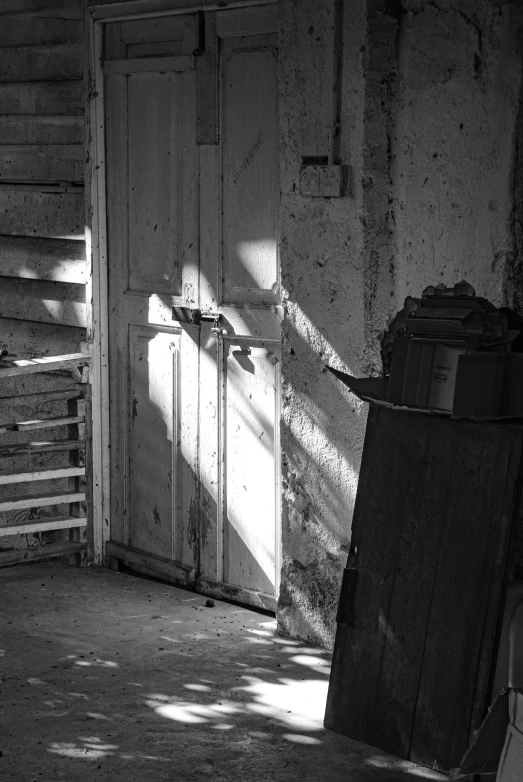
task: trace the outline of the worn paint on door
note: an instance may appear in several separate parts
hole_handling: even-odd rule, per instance
[[[274,608],[278,586],[280,538],[279,517],[279,377],[281,317],[277,247],[278,159],[276,10],[272,6],[206,13],[207,45],[217,54],[200,67],[193,53],[199,38],[195,13],[157,19],[110,23],[106,25],[104,58],[105,80],[110,325],[112,521],[111,538],[123,559],[128,558],[148,572],[158,572],[197,586],[203,591]],[[219,125],[215,144],[196,144],[211,135],[200,123],[213,121],[208,106],[201,105],[214,78],[219,96]],[[200,326],[172,320],[172,306],[209,311],[222,319],[214,325],[205,319]]]

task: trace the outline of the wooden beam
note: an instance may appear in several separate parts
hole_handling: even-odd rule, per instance
[[[15,114],[12,115],[0,115],[0,135],[1,143],[7,145],[30,145],[34,144],[43,145],[53,145],[51,156],[63,148],[55,145],[67,145],[82,144],[84,132],[82,116],[27,116]],[[0,101],[0,110],[4,108]],[[6,150],[2,149],[3,154]]]
[[[0,84],[0,106],[2,113],[10,115],[26,115],[66,115],[81,116],[84,112],[84,103],[83,84],[81,80],[68,81],[62,80],[58,82],[41,81],[34,83],[8,83]]]
[[[12,190],[0,191],[0,234],[25,236],[30,233],[34,236],[50,238],[69,239],[80,239],[84,237],[85,227],[84,209],[85,205],[83,193],[18,192],[14,185]]]
[[[35,519],[29,520],[15,524],[11,524],[4,526],[0,526],[0,537],[22,534],[37,533],[52,530],[80,528],[86,527],[88,519],[79,517],[64,516],[42,519],[41,520]]]
[[[85,243],[81,241],[9,236],[0,236],[0,276],[45,280],[83,284],[86,279],[86,262]]]
[[[177,0],[175,9],[173,9],[173,0],[147,0],[147,14],[192,13],[202,10],[223,10],[225,0]],[[87,0],[87,6],[92,8],[93,19],[112,19],[116,17],[128,17],[134,14],[140,15],[144,13],[144,6],[141,0]],[[236,8],[243,8],[251,6],[274,5],[276,0],[227,0],[227,9]]]
[[[71,467],[47,469],[28,472],[20,472],[13,470],[0,471],[0,485],[11,485],[19,483],[38,481],[51,480],[80,476],[85,474],[85,467],[77,466]]]
[[[85,501],[85,492],[64,492],[60,493],[53,492],[37,495],[25,495],[17,497],[10,497],[0,501],[0,512],[15,510],[27,509]]]
[[[35,453],[42,453],[66,451],[79,449],[81,450],[85,449],[85,441],[81,440],[56,440],[52,441],[28,441],[2,446],[0,446],[0,458],[17,456]]]
[[[2,50],[2,55],[0,59],[0,82],[27,81],[73,79],[82,77],[82,53],[81,46],[77,44],[70,45],[22,47]]]
[[[4,567],[33,561],[37,561],[67,556],[82,553],[85,549],[85,543],[75,542],[64,542],[48,544],[35,549],[14,549],[10,551],[0,552],[0,567]]]
[[[65,417],[59,417],[44,419],[30,420],[10,424],[0,425],[0,434],[11,432],[28,431],[41,429],[45,429],[81,423],[85,422],[85,416],[69,416]]]
[[[105,548],[105,552],[107,556],[115,558],[129,565],[146,574],[159,576],[179,584],[188,585],[192,583],[194,574],[194,569],[174,561],[169,558],[151,554],[145,551],[111,541],[107,541]]]
[[[86,323],[85,306],[85,286],[72,283],[68,283],[22,279],[3,277],[0,280],[0,312],[8,318],[24,320],[30,319],[34,321],[49,323],[57,323],[69,326],[85,327]]]

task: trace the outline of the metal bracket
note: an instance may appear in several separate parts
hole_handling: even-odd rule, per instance
[[[189,323],[193,325],[200,326],[202,322],[211,322],[213,325],[211,331],[217,336],[222,336],[227,333],[223,326],[223,317],[221,313],[209,311],[203,311],[186,307],[172,306],[172,319],[184,323]]]

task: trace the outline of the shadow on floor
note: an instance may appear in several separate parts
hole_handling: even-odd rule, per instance
[[[206,607],[206,598],[174,587],[99,568],[80,570],[57,563],[0,570],[0,598],[3,607],[0,649],[2,738],[0,764],[0,779],[21,782],[65,780],[119,780],[161,782],[305,780],[322,782],[386,780],[395,782],[446,778],[325,730],[322,726],[331,656],[323,650],[275,635],[275,620],[244,608],[216,601],[214,607]]]

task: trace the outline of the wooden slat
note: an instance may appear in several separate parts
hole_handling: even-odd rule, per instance
[[[14,13],[18,13],[40,11],[47,12],[53,9],[59,9],[76,8],[81,7],[80,0],[2,0],[0,7],[0,15],[5,15]]]
[[[53,15],[47,14],[21,14],[3,15],[0,24],[0,47],[16,47],[32,45],[52,45],[82,43],[82,23],[80,18],[69,18],[67,11],[63,12],[55,8]]]
[[[45,429],[81,423],[85,421],[84,416],[69,416],[65,417],[31,420],[4,425],[0,425],[0,434],[9,432],[28,431],[40,429]]]
[[[81,284],[85,283],[86,277],[86,266],[85,243],[81,241],[47,239],[12,236],[0,236],[0,276],[74,283]]]
[[[81,46],[77,44],[42,47],[24,47],[2,50],[2,55],[0,59],[0,81],[4,82],[21,81],[53,80],[82,78],[82,51]]]
[[[64,516],[62,517],[56,517],[39,520],[29,520],[15,524],[0,526],[0,537],[22,534],[41,532],[52,530],[82,528],[87,525],[87,518]]]
[[[8,318],[24,320],[30,320],[47,323],[58,323],[68,326],[85,327],[86,323],[85,300],[85,286],[72,283],[66,283],[50,281],[42,281],[4,277],[0,281],[0,312]]]
[[[0,235],[18,235],[23,236],[29,234],[40,237],[67,239],[79,239],[84,237],[85,229],[85,218],[84,211],[85,205],[83,193],[70,193],[18,192],[14,186],[12,191],[0,191]]]
[[[46,357],[31,359],[17,359],[13,361],[11,366],[6,366],[0,367],[0,378],[36,373],[45,371],[46,372],[62,369],[69,369],[73,367],[89,365],[91,361],[90,357],[82,353],[75,353],[67,355]]]
[[[27,441],[0,447],[0,457],[16,456],[34,453],[41,453],[67,451],[86,448],[84,440],[56,440],[54,441]]]
[[[61,478],[66,478],[85,475],[85,467],[77,466],[48,469],[20,473],[15,470],[0,471],[0,486],[37,481],[54,480]]]
[[[60,493],[52,492],[38,495],[25,495],[17,497],[10,497],[0,501],[0,512],[33,508],[67,503],[80,502],[85,500],[85,492],[64,492]]]
[[[3,567],[21,564],[32,561],[37,561],[73,555],[77,553],[82,553],[85,549],[85,543],[75,542],[64,542],[45,545],[37,549],[15,549],[11,551],[0,552],[0,567]]]
[[[64,81],[50,82],[41,81],[34,83],[8,83],[0,84],[0,113],[8,115],[64,115],[81,116],[84,112],[84,101],[83,84],[81,80]]]
[[[84,134],[83,119],[79,116],[29,116],[17,114],[15,115],[0,115],[0,143],[7,145],[29,145],[33,144],[44,145],[53,145],[49,156],[55,155],[62,149],[62,145],[82,144]],[[0,152],[5,156],[5,149],[1,149]],[[3,107],[0,102],[0,112]]]
[[[171,57],[162,57],[142,58],[134,60],[109,60],[104,63],[104,72],[108,75],[155,72],[165,72],[170,71],[177,72],[194,69],[195,65],[195,58],[191,55],[182,55]]]
[[[1,144],[0,149],[0,179],[12,182],[18,181],[25,182],[33,181],[48,182],[83,182],[84,170],[84,152],[83,145],[8,145]]]
[[[512,518],[515,487],[521,464],[521,435],[508,428],[479,426],[461,421],[452,451],[454,474],[463,469],[464,480],[473,484],[472,492],[464,490],[464,481],[449,481],[446,487],[447,514],[437,519],[444,529],[436,561],[438,567],[433,589],[430,620],[427,633],[409,756],[413,762],[429,765],[436,759],[444,771],[458,766],[468,744],[471,730],[478,730],[488,705],[487,689],[505,568],[508,539]],[[438,474],[436,469],[431,478],[437,486]],[[471,725],[473,710],[475,719]]]

